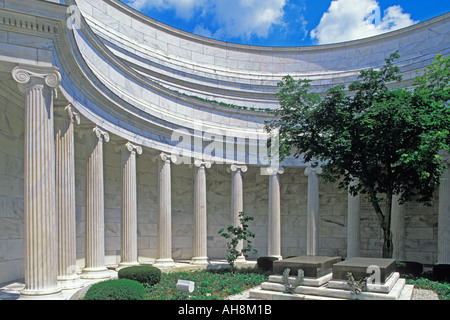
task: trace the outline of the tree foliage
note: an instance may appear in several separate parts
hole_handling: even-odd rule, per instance
[[[265,124],[268,131],[279,129],[280,151],[281,156],[293,155],[313,164],[322,166],[324,180],[331,182],[339,182],[339,188],[348,188],[352,194],[360,193],[367,195],[377,215],[384,234],[383,257],[392,256],[392,237],[390,229],[392,200],[394,195],[398,195],[400,203],[413,200],[426,204],[431,203],[434,190],[439,184],[439,179],[444,169],[442,154],[449,151],[450,138],[449,79],[449,59],[439,55],[423,74],[416,77],[412,88],[396,88],[395,84],[402,80],[399,68],[394,63],[399,57],[398,52],[385,59],[385,65],[378,70],[370,69],[361,71],[357,81],[350,84],[347,92],[345,86],[341,85],[330,88],[323,97],[310,91],[310,80],[294,80],[291,76],[287,76],[278,84],[279,90],[277,94],[281,107],[274,112],[275,118]],[[349,185],[355,178],[360,183]]]

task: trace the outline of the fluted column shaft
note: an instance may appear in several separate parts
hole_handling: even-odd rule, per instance
[[[60,81],[60,75],[57,68],[15,67],[12,73],[14,80],[18,82],[21,90],[26,95],[25,104],[24,163],[24,221],[25,265],[24,271],[25,287],[21,294],[23,299],[56,294],[60,292],[57,281],[57,219],[55,207],[55,170],[53,108],[53,98]]]
[[[103,165],[103,143],[109,141],[109,134],[100,128],[96,127],[89,133],[87,133],[87,154],[88,158],[87,165],[87,194],[86,217],[86,238],[85,267],[81,276],[82,278],[91,279],[106,278],[110,276],[105,266],[104,219],[104,188]]]
[[[208,264],[207,247],[207,219],[206,176],[206,169],[211,167],[211,162],[203,162],[199,160],[195,160],[194,164],[194,227],[195,225],[194,236],[193,257],[191,263],[203,265]]]
[[[318,174],[321,174],[322,170],[320,167],[316,168],[307,167],[304,173],[308,178],[307,206],[307,255],[317,255],[319,251],[319,191]]]
[[[281,260],[281,208],[280,185],[280,174],[284,173],[284,169],[282,168],[275,169],[267,168],[266,171],[269,176],[269,192],[268,235],[268,256],[275,257]]]
[[[391,223],[391,227],[393,239],[393,258],[402,261],[406,260],[405,249],[405,235],[406,237],[405,228],[405,209],[404,205],[399,203],[399,196],[394,194],[392,204]]]
[[[80,124],[80,118],[71,105],[67,105],[63,110],[55,110],[55,146],[56,168],[56,208],[58,219],[58,277],[59,285],[64,289],[75,289],[83,286],[76,271],[76,232],[75,187],[74,130],[75,123]]]
[[[446,157],[445,159],[447,167],[442,176],[439,188],[439,204],[438,208],[439,212],[438,221],[438,258],[437,264],[450,264],[450,157]]]
[[[348,197],[347,220],[347,259],[360,256],[360,197],[359,193],[354,196],[349,190]],[[354,180],[350,183],[350,187],[358,184],[358,180]]]
[[[121,239],[121,261],[118,267],[121,268],[123,267],[139,265],[138,259],[137,240],[137,191],[136,168],[136,154],[142,154],[142,148],[129,142],[121,148],[122,156],[122,172],[123,176],[122,181],[122,194]]]
[[[243,204],[243,180],[242,173],[247,171],[247,165],[236,165],[232,164],[230,168],[232,175],[232,225],[236,227],[240,225],[240,221],[239,214],[244,211]],[[236,247],[237,252],[243,250],[243,243],[241,240]],[[245,262],[245,257],[241,254],[236,260],[236,262]]]
[[[168,155],[162,152],[159,157],[160,161],[159,162],[159,256],[155,263],[156,266],[161,267],[170,267],[174,265],[174,262],[172,258],[172,253],[171,212],[171,161],[175,163],[176,161],[176,157],[172,155]]]

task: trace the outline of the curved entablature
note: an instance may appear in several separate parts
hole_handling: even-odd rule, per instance
[[[312,79],[312,89],[318,92],[324,92],[332,85],[347,84],[356,79],[360,69],[372,67],[376,68],[384,65],[384,59],[398,49],[401,56],[399,63],[404,74],[404,81],[403,85],[407,85],[419,69],[431,62],[437,52],[448,53],[448,44],[445,40],[445,33],[448,28],[448,14],[410,27],[370,38],[336,44],[306,47],[264,47],[243,45],[223,42],[191,34],[166,25],[147,17],[116,0],[75,0],[91,28],[109,49],[119,58],[127,62],[130,67],[139,71],[142,75],[171,89],[205,99],[216,100],[231,104],[257,108],[276,108],[278,104],[273,95],[277,90],[276,85],[282,76],[289,74],[295,77]]]
[[[271,117],[266,111],[238,109],[242,105],[255,108],[274,108],[278,105],[275,98],[276,84],[285,74],[313,79],[313,89],[320,92],[335,84],[346,84],[355,79],[361,68],[381,66],[388,55],[398,49],[401,55],[400,64],[405,80],[401,85],[406,85],[421,69],[432,61],[437,53],[448,54],[450,50],[448,45],[449,13],[418,25],[375,37],[333,45],[288,48],[256,47],[226,43],[193,35],[159,23],[136,12],[116,0],[67,0],[65,5],[37,2],[40,7],[51,7],[55,10],[46,14],[53,27],[49,33],[54,40],[53,64],[60,69],[62,80],[60,89],[66,98],[84,117],[113,134],[143,146],[170,153],[182,151],[184,155],[195,158],[203,156],[202,151],[205,147],[217,162],[244,162],[250,164],[260,164],[263,159],[258,152],[265,148],[267,136],[264,132],[264,121]],[[81,15],[70,25],[71,18],[70,4],[80,9]],[[34,13],[32,5],[28,5],[30,18]],[[217,104],[212,101],[226,102],[230,106]],[[222,144],[211,144],[212,139]],[[20,0],[13,5],[20,6]]]

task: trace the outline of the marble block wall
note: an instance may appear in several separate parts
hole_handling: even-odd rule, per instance
[[[6,107],[15,103],[4,98],[0,104],[0,143],[3,147],[0,151],[0,270],[0,283],[23,277],[24,245],[23,218],[23,109]],[[144,149],[143,154],[137,157],[138,243],[139,261],[152,263],[158,254],[158,210],[157,163],[153,161],[157,154],[154,150]],[[306,254],[306,218],[307,180],[302,168],[287,167],[281,177],[281,241],[283,257]],[[172,165],[172,214],[173,258],[190,260],[193,254],[194,223],[193,218],[193,169],[187,165]],[[231,224],[231,177],[226,165],[215,164],[207,170],[207,195],[208,225],[207,234],[208,254],[210,258],[224,258],[226,253],[226,240],[218,234],[218,230]],[[121,166],[121,155],[115,148],[118,142],[113,140],[104,144],[105,208],[105,263],[110,265],[117,264],[120,260]],[[319,185],[320,217],[320,240],[319,255],[346,255],[347,193],[331,184],[325,184],[321,181]],[[437,206],[427,207],[409,202],[406,206],[406,229],[405,252],[407,260],[431,264],[435,263],[437,258]],[[261,175],[258,167],[249,166],[249,170],[244,174],[244,208],[247,214],[255,218],[249,227],[256,235],[253,244],[260,256],[267,255],[268,187],[268,176]],[[86,154],[84,137],[75,134],[76,166],[77,262],[79,269],[84,266],[86,191]],[[381,256],[382,234],[370,203],[362,195],[360,224],[361,232],[361,256]]]
[[[14,102],[4,96],[0,96],[0,204],[0,283],[23,277],[24,269],[24,202],[23,198],[24,182],[23,172],[24,164],[24,143],[23,139],[24,125],[24,109],[19,107],[15,106]]]
[[[143,154],[137,157],[138,247],[139,262],[153,263],[158,255],[158,241],[159,231],[157,171],[156,152],[145,148]],[[283,257],[306,254],[306,227],[307,177],[303,174],[304,168],[286,167],[280,181],[281,195],[281,252]],[[194,227],[193,186],[193,168],[187,164],[178,165],[172,164],[172,259],[190,260],[193,256]],[[206,169],[207,191],[207,242],[209,258],[223,259],[226,255],[226,240],[218,234],[219,230],[231,224],[231,173],[227,172],[227,166],[222,164],[213,164],[211,168]],[[336,184],[328,184],[319,179],[319,255],[338,255],[345,257],[347,253],[347,192],[338,188]],[[104,163],[105,177],[105,240],[106,264],[117,264],[120,259],[121,175],[120,154],[114,150],[114,140],[104,145],[105,157]],[[406,238],[405,249],[407,259],[430,264],[436,262],[437,246],[437,207],[426,207],[413,203],[408,203],[406,211]],[[250,258],[267,255],[268,245],[268,176],[261,175],[259,167],[249,166],[248,171],[243,174],[244,192],[244,212],[254,218],[249,228],[256,236],[252,241],[253,247],[258,250],[258,255],[250,255]],[[360,219],[361,249],[361,256],[380,256],[381,252],[383,235],[371,205],[364,196],[361,196],[361,215]],[[85,175],[84,150],[77,154],[77,250],[80,268],[83,264],[84,243]],[[81,140],[76,142],[76,149],[84,149]]]

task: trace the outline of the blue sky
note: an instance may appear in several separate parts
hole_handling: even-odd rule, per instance
[[[120,0],[152,18],[177,28],[200,35],[224,41],[252,45],[281,46],[305,46],[340,42],[362,38],[398,29],[430,19],[450,11],[450,0],[358,0],[200,0]]]

